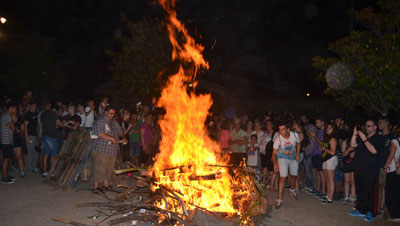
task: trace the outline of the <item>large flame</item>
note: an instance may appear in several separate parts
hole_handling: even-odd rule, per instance
[[[170,76],[169,81],[163,90],[160,98],[157,102],[157,107],[165,108],[166,114],[159,122],[162,133],[162,139],[160,143],[160,153],[156,156],[153,171],[156,181],[153,187],[154,191],[162,186],[177,193],[183,201],[187,209],[193,209],[199,207],[212,211],[227,213],[231,215],[236,214],[240,215],[243,211],[233,199],[239,195],[243,197],[249,196],[248,188],[233,179],[229,173],[228,168],[215,166],[227,166],[229,160],[216,143],[207,136],[205,122],[212,104],[211,94],[198,95],[193,92],[188,92],[188,84],[195,80],[198,69],[202,67],[208,69],[209,65],[204,59],[202,53],[204,47],[196,43],[185,27],[177,18],[175,10],[175,1],[159,0],[160,5],[167,11],[167,20],[166,25],[173,48],[172,58],[185,64],[185,68],[181,65],[177,74]],[[161,202],[157,204],[163,208],[168,208],[167,203]],[[196,89],[197,82],[193,82],[191,89]],[[193,65],[191,70],[187,70],[187,64]],[[168,202],[177,202],[169,198]]]

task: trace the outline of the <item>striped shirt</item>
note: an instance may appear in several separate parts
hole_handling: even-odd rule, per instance
[[[13,144],[13,132],[11,128],[6,124],[11,123],[12,123],[12,117],[7,113],[5,113],[1,115],[0,120],[1,141],[1,144]]]
[[[94,134],[98,136],[100,134],[106,134],[115,138],[119,141],[119,135],[123,132],[116,120],[110,120],[104,115],[94,122],[93,129]],[[92,144],[92,150],[102,154],[111,155],[109,156],[114,156],[118,153],[119,144],[113,144],[109,141],[103,139],[99,137],[99,138],[94,140]]]

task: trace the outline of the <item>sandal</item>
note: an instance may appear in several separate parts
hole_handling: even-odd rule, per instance
[[[275,200],[275,208],[278,209],[281,207],[283,201],[281,200]]]

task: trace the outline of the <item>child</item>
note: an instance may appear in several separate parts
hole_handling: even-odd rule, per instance
[[[258,163],[259,149],[260,151],[259,145],[257,141],[257,136],[258,135],[254,134],[250,136],[250,141],[247,148],[247,156],[248,154],[247,160],[247,164],[248,170],[252,171],[256,174],[256,178],[259,179],[260,173],[258,169]]]

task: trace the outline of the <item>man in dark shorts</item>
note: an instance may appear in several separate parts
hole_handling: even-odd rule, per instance
[[[2,176],[2,183],[6,184],[10,184],[14,183],[15,179],[14,177],[8,175],[8,165],[11,158],[12,160],[13,152],[13,132],[17,130],[16,129],[13,123],[12,116],[16,114],[16,109],[17,109],[16,105],[10,104],[9,103],[6,107],[6,112],[1,115],[0,120],[1,145],[2,155],[3,155]]]

